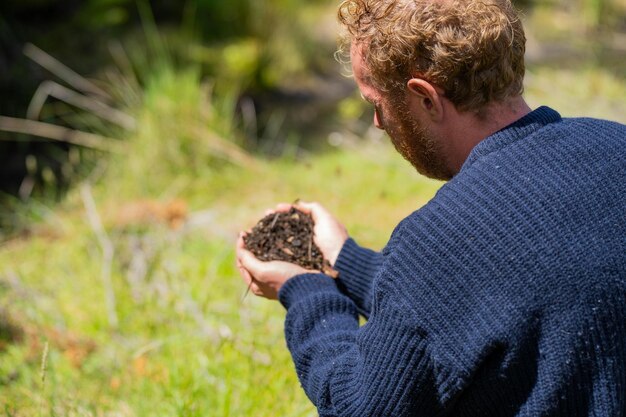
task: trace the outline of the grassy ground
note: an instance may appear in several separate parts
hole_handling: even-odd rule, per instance
[[[160,75],[145,94],[144,107],[136,114],[141,126],[122,155],[112,155],[103,177],[94,183],[77,187],[34,228],[32,235],[7,241],[0,249],[0,297],[3,314],[0,335],[0,409],[6,415],[21,416],[44,415],[81,416],[85,415],[311,416],[316,414],[300,388],[282,336],[283,307],[251,296],[242,299],[245,289],[234,268],[233,247],[237,231],[250,226],[277,202],[301,199],[322,201],[342,219],[362,243],[380,248],[396,223],[431,197],[440,184],[419,177],[386,144],[369,141],[347,145],[330,152],[297,160],[289,156],[271,163],[228,152],[219,156],[201,150],[222,143],[215,138],[229,130],[215,121],[216,104],[205,100],[198,77],[185,73]]]
[[[30,234],[4,243],[0,249],[0,414],[11,416],[315,416],[315,411],[300,389],[282,334],[284,311],[278,303],[243,296],[245,289],[234,268],[233,245],[237,231],[250,226],[278,201],[320,200],[345,223],[353,236],[362,244],[381,249],[397,222],[430,199],[441,184],[418,176],[383,140],[346,141],[333,151],[301,158],[286,157],[272,162],[249,158],[219,139],[233,134],[218,103],[209,101],[197,75],[192,72],[157,73],[135,115],[141,128],[129,138],[125,152],[111,156],[102,176],[74,189],[60,205],[42,210],[47,213]],[[626,122],[626,82],[614,74],[598,68],[581,69],[530,67],[526,93],[531,105],[549,104],[567,116],[590,115]]]
[[[305,163],[281,162],[260,165],[253,171],[228,166],[215,175],[192,180],[170,200],[161,198],[119,199],[99,184],[92,191],[113,250],[110,259],[106,257],[85,212],[83,198],[89,189],[76,190],[34,236],[6,243],[0,252],[3,306],[11,313],[12,323],[24,333],[21,341],[5,345],[0,368],[2,391],[0,401],[7,415],[130,415],[292,416],[313,415],[313,410],[301,392],[282,335],[283,309],[278,304],[250,297],[243,299],[244,287],[233,267],[233,246],[236,230],[250,225],[277,201],[291,201],[298,197],[323,201],[344,220],[362,243],[380,248],[396,222],[431,197],[439,184],[419,178],[385,146],[374,155],[351,149],[319,156]],[[181,226],[170,213],[186,213],[179,205],[188,204],[189,210]],[[113,291],[114,315],[108,315],[107,288]],[[42,358],[46,342],[48,347],[43,373]],[[110,267],[110,275],[103,275],[103,266]]]

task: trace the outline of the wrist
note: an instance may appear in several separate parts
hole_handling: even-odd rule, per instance
[[[339,244],[335,247],[331,253],[329,253],[328,261],[330,262],[331,266],[334,266],[340,254],[342,249],[349,237],[345,235],[339,242]]]
[[[287,309],[296,302],[303,299],[311,297],[312,294],[323,292],[334,292],[338,291],[335,280],[323,274],[317,273],[307,273],[298,275],[286,281],[278,293],[278,299],[283,306]]]

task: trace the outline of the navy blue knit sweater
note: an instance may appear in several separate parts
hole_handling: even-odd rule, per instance
[[[351,239],[346,242],[335,265],[341,275],[337,281],[322,274],[298,275],[285,283],[278,297],[287,310],[285,333],[301,384],[321,416],[569,416],[626,416],[626,125],[591,119],[563,119],[554,111],[543,106],[475,146],[459,174],[442,187],[429,203],[400,222],[381,254],[360,247]],[[359,312],[369,318],[366,324],[359,328]]]

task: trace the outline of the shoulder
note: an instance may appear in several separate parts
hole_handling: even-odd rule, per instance
[[[618,122],[605,119],[601,119],[588,117],[564,117],[561,122],[566,126],[580,127],[584,126],[589,128],[596,129],[600,132],[605,131],[608,133],[615,132],[622,132],[626,131],[626,125]]]
[[[593,144],[599,147],[600,150],[615,147],[622,155],[626,150],[623,146],[626,142],[626,125],[613,121],[600,119],[581,117],[576,118],[563,118],[561,122],[555,126],[555,133],[559,134],[566,143],[575,140],[582,145],[587,144]]]
[[[389,272],[387,279],[420,292],[414,297],[445,297],[457,303],[455,309],[464,306],[472,310],[485,306],[484,300],[506,303],[526,308],[532,302],[549,303],[562,296],[561,291],[546,291],[553,287],[579,287],[604,276],[626,273],[626,267],[623,255],[623,196],[626,191],[626,174],[623,149],[601,155],[589,144],[576,144],[575,150],[553,147],[539,158],[531,156],[503,157],[496,152],[486,155],[441,188],[429,203],[406,218],[397,226],[386,250],[384,270]],[[596,121],[574,120],[573,123],[595,125]],[[561,159],[559,153],[574,153],[567,159]],[[476,304],[465,305],[470,299],[481,300]],[[620,129],[621,125],[608,123]]]

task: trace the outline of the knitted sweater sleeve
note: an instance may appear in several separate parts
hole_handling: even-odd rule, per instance
[[[345,242],[335,263],[334,267],[339,272],[338,285],[342,292],[348,296],[355,304],[359,313],[367,318],[369,317],[371,308],[371,293],[372,282],[382,263],[383,257],[381,253],[360,246],[351,238]]]
[[[359,328],[357,309],[354,303],[338,289],[335,281],[323,274],[304,274],[295,277],[286,282],[279,293],[279,300],[288,309],[285,327],[286,340],[294,361],[299,379],[308,397],[317,406],[320,417],[415,416],[431,416],[437,414],[436,392],[432,366],[426,347],[426,339],[413,320],[409,308],[398,293],[376,289],[372,299],[372,314],[367,324]]]

